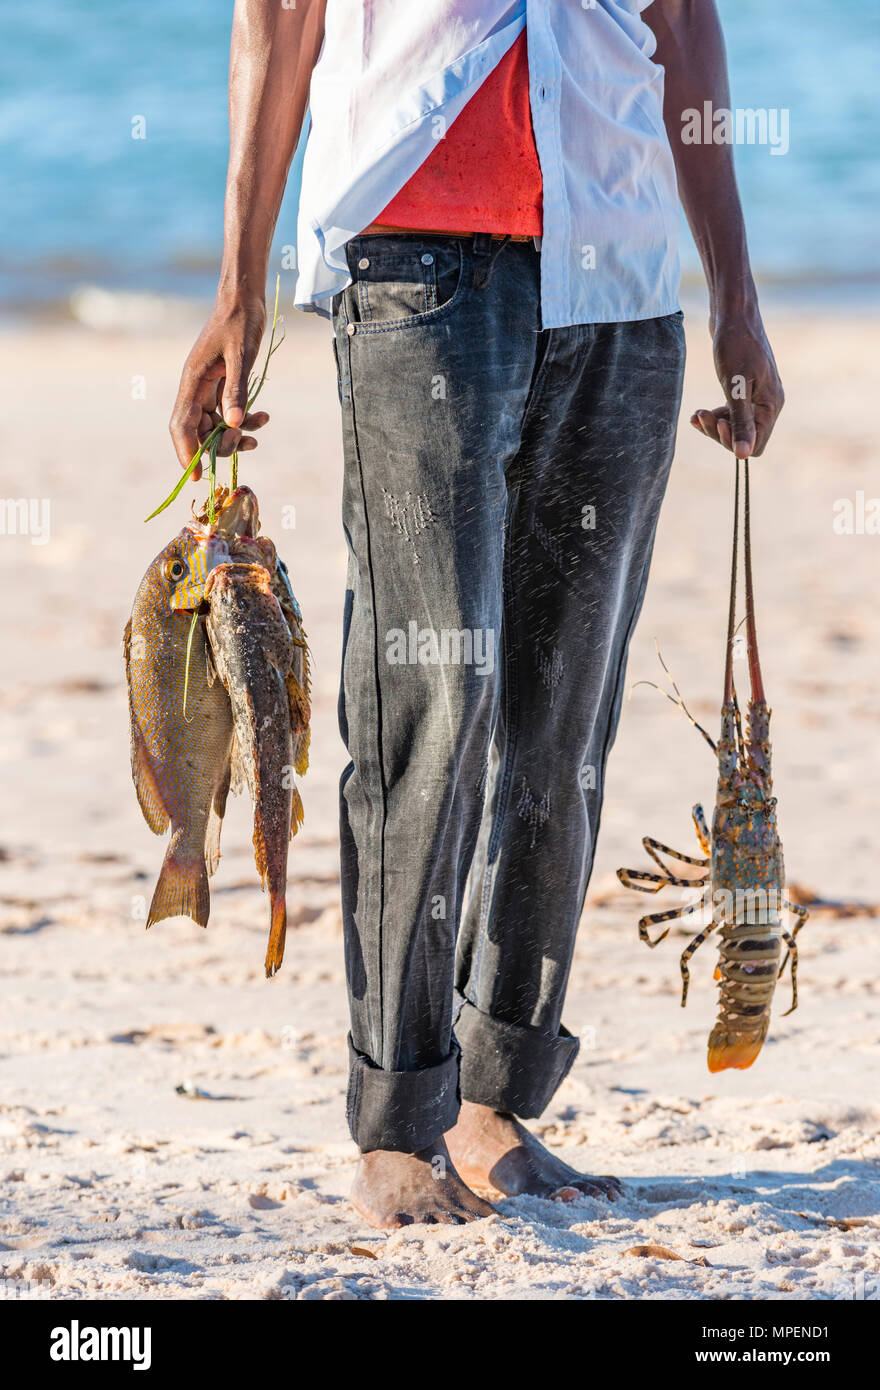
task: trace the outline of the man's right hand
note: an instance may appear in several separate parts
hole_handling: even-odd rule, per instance
[[[185,469],[210,431],[222,420],[230,427],[223,434],[217,451],[220,456],[253,450],[258,442],[247,430],[258,430],[270,419],[265,411],[246,414],[249,375],[256,360],[266,323],[265,301],[261,298],[218,298],[210,317],[186,360],[170,423],[170,433],[181,467]],[[191,476],[201,478],[201,460]]]

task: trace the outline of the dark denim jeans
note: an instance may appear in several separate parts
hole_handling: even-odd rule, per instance
[[[345,446],[344,523],[349,548],[340,721],[351,759],[341,781],[342,890],[351,1024],[350,1127],[359,1148],[411,1151],[428,1146],[455,1124],[461,1097],[530,1118],[541,1113],[573,1062],[579,1044],[560,1022],[563,1001],[598,830],[605,764],[619,717],[627,646],[641,606],[655,531],[673,451],[685,352],[682,317],[540,330],[539,254],[531,243],[400,234],[356,238],[348,248],[353,284],[334,301],[334,336]]]

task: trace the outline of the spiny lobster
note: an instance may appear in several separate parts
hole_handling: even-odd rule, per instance
[[[676,698],[663,691],[684,712],[712,749],[718,760],[717,794],[711,833],[701,804],[693,808],[693,820],[704,859],[683,855],[647,835],[641,843],[662,874],[620,868],[617,875],[625,887],[652,894],[665,886],[706,888],[699,899],[680,908],[646,915],[639,922],[639,939],[654,948],[668,935],[668,927],[654,940],[648,929],[703,907],[710,921],[692,940],[681,955],[682,1007],[686,1006],[689,983],[688,961],[715,929],[720,933],[720,956],[715,978],[720,984],[719,1013],[708,1042],[709,1072],[751,1066],[766,1040],[775,986],[791,957],[792,1004],[787,1013],[797,1008],[797,934],[808,918],[807,909],[784,898],[784,865],[772,786],[769,720],[757,645],[752,576],[748,460],[743,461],[743,534],[746,638],[751,696],[745,737],[733,677],[740,512],[740,464],[737,460],[731,584],[721,729],[717,744],[690,714],[673,679],[669,676]],[[705,870],[698,878],[681,877],[668,868],[661,856]],[[781,909],[788,909],[799,919],[791,932],[782,926]],[[786,956],[779,965],[782,940],[787,946]]]

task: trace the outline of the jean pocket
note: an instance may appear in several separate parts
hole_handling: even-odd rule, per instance
[[[350,319],[362,331],[378,331],[407,324],[424,322],[451,305],[461,291],[463,275],[462,247],[460,239],[381,235],[359,239],[350,245],[349,260],[352,284],[345,296]]]

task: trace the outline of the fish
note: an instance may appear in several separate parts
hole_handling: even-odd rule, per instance
[[[289,839],[302,819],[302,803],[294,782],[294,742],[287,683],[296,645],[273,587],[273,576],[264,560],[251,563],[242,558],[212,567],[204,589],[209,611],[205,622],[214,662],[231,704],[237,754],[253,805],[255,863],[271,904],[271,920],[265,967],[267,977],[274,976],[283,961],[287,924],[286,888]]]
[[[230,553],[236,562],[258,564],[265,568],[270,577],[270,585],[289,629],[293,643],[290,668],[284,677],[288,700],[288,715],[293,743],[292,760],[296,775],[302,775],[307,771],[310,737],[310,679],[308,645],[299,605],[294,595],[286,566],[277,555],[275,546],[269,538],[240,536],[230,542]],[[295,818],[293,834],[298,823]]]
[[[261,527],[258,500],[251,488],[240,486],[229,492],[221,486],[215,493],[215,518],[211,532],[226,541],[232,559],[238,562],[262,564],[270,575],[272,591],[278,601],[293,638],[294,648],[290,669],[285,678],[288,696],[289,717],[293,742],[293,765],[297,775],[304,775],[308,768],[310,739],[310,670],[308,644],[301,610],[294,594],[287,567],[278,556],[274,543],[267,537],[259,535]],[[207,529],[209,523],[206,505],[194,519]],[[301,821],[301,815],[294,818],[293,834]],[[234,771],[233,787],[237,779]]]
[[[130,716],[131,769],[139,804],[150,830],[161,836],[171,826],[171,835],[147,917],[147,926],[181,914],[206,927],[210,910],[209,876],[215,872],[220,856],[220,832],[230,785],[233,727],[231,701],[216,671],[206,636],[206,616],[198,616],[206,583],[215,566],[229,562],[229,547],[223,536],[191,522],[154,559],[139,585],[123,638]]]
[[[260,529],[259,508],[256,496],[250,488],[241,485],[230,491],[220,485],[215,492],[215,513],[213,523],[210,519],[207,503],[194,516],[194,521],[229,544],[237,540],[257,537]]]
[[[278,558],[273,579],[273,589],[291,632],[294,645],[291,666],[286,678],[295,772],[303,776],[308,769],[310,740],[310,668],[308,643],[303,624],[302,612],[294,594],[286,564]]]

